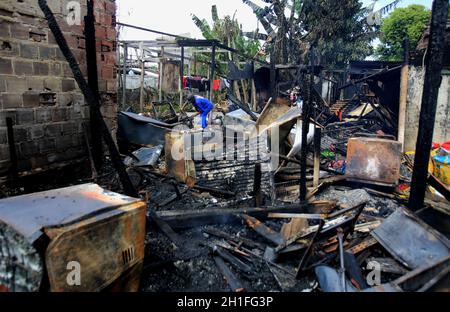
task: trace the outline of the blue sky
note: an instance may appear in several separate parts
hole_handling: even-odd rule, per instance
[[[250,8],[239,0],[193,0],[189,1],[183,0],[164,0],[160,1],[138,0],[117,0],[119,11],[118,18],[120,22],[136,25],[175,34],[189,34],[195,38],[201,38],[201,34],[193,22],[190,15],[193,13],[202,18],[211,19],[211,5],[217,4],[219,16],[236,14],[236,18],[242,24],[245,31],[251,31],[255,30],[258,24],[256,19]],[[132,40],[146,40],[155,39],[156,36],[145,32],[129,29],[125,29],[120,33],[121,39]],[[400,2],[399,7],[403,7],[412,4],[422,4],[431,9],[432,0],[404,0]],[[379,0],[374,9],[378,9],[392,2],[394,0]],[[367,7],[372,1],[370,0],[362,0]],[[263,2],[259,0],[252,0],[256,3],[263,5]]]

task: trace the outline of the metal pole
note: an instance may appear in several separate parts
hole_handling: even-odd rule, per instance
[[[213,94],[213,85],[215,73],[216,59],[216,46],[214,43],[212,46],[211,65],[210,84],[210,89],[209,100],[212,100]]]
[[[123,83],[122,90],[122,109],[125,109],[126,105],[126,87],[127,73],[127,69],[128,49],[128,44],[126,43],[124,43],[123,50],[124,48],[123,59],[123,63],[122,78],[123,76],[122,83]]]
[[[164,47],[161,47],[161,57],[159,63],[160,67],[159,78],[159,92],[158,90],[159,95],[158,98],[160,103],[161,101],[162,103],[162,89],[164,74]]]
[[[301,164],[300,173],[301,177],[300,182],[300,200],[301,202],[306,200],[307,194],[306,177],[308,146],[307,140],[307,136],[309,131],[310,115],[310,109],[312,106],[312,91],[314,79],[314,52],[311,48],[310,55],[310,68],[309,79],[308,84],[306,88],[307,97],[303,104],[302,113],[302,136],[301,159],[300,157]]]
[[[144,90],[145,70],[145,66],[144,53],[143,42],[140,42],[140,55],[141,65],[140,90],[140,111],[141,113],[144,112]]]
[[[88,82],[89,86],[97,100],[100,102],[101,100],[99,92],[98,75],[96,40],[95,18],[94,11],[94,2],[91,0],[87,0],[87,15],[85,18],[85,27],[87,68]],[[97,170],[101,169],[103,162],[103,149],[101,133],[99,130],[99,123],[95,116],[95,107],[90,106],[90,126],[92,142],[92,152],[95,165]]]
[[[321,128],[317,127],[315,128],[314,137],[314,171],[313,186],[315,187],[319,186],[320,178],[320,166],[321,146]]]
[[[409,206],[413,211],[417,211],[423,207],[427,183],[428,167],[434,131],[438,94],[442,79],[441,73],[443,66],[443,61],[445,45],[445,36],[449,3],[448,0],[435,0],[433,4],[432,17],[427,57],[426,58],[426,70],[419,126],[419,131],[417,140],[411,191],[410,193]]]
[[[184,72],[184,56],[185,52],[184,47],[183,45],[181,48],[181,53],[180,70],[180,79],[179,83],[180,99],[179,101],[180,107],[183,105],[183,96],[182,87]]]

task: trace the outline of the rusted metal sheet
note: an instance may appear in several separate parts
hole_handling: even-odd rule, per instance
[[[163,145],[165,140],[165,136],[174,126],[154,119],[129,112],[120,112],[118,115],[118,131],[117,135],[119,140],[124,143],[148,146],[154,146]]]
[[[256,123],[256,128],[260,129],[259,134],[266,128],[275,122],[284,115],[291,109],[287,103],[281,102],[275,102],[271,101],[266,105]]]
[[[5,254],[0,252],[0,283],[12,291],[27,291],[48,290],[58,292],[71,291],[97,291],[105,289],[127,272],[138,272],[133,268],[143,262],[146,215],[146,205],[143,201],[107,191],[94,184],[87,184],[0,200],[0,227],[14,233],[7,237],[5,249],[14,249],[17,242],[28,251],[23,257],[17,267],[2,267]],[[68,285],[69,263],[75,264],[72,269],[80,268],[81,284]],[[33,268],[38,267],[34,259],[35,255],[43,255],[45,261],[40,265],[46,269],[37,271]],[[29,272],[42,275],[38,284],[33,280],[24,281],[23,277],[29,278]],[[49,284],[48,288],[40,284],[43,274],[47,274]],[[17,237],[16,243],[8,238]],[[38,240],[46,243],[33,244]],[[17,273],[8,275],[8,271]],[[5,257],[12,257],[7,252]]]
[[[351,138],[348,143],[347,160],[347,169],[346,173],[347,179],[382,185],[393,186],[398,185],[400,174],[400,169],[402,154],[401,150],[403,146],[398,142],[385,139],[373,138]]]
[[[191,135],[190,133],[182,132],[177,132],[173,131],[170,133],[166,134],[165,143],[165,149],[166,167],[169,175],[173,176],[177,181],[184,183],[191,187],[195,186],[196,180],[195,164],[194,161],[186,158],[185,144],[186,136]]]
[[[430,227],[425,223],[419,219],[411,212],[404,208],[399,208],[376,229],[372,232],[372,236],[401,263],[411,269],[415,269],[435,263],[444,258],[450,256],[450,241],[444,236]]]
[[[5,223],[15,230],[32,243],[43,234],[42,229],[54,226],[78,222],[80,222],[94,215],[98,215],[106,210],[139,202],[139,200],[105,190],[95,184],[85,184],[76,186],[4,199],[0,201],[0,221]]]

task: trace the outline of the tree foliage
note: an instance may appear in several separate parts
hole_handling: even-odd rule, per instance
[[[260,45],[259,40],[246,38],[242,33],[242,29],[241,26],[235,17],[227,15],[220,19],[216,5],[213,5],[211,9],[213,24],[209,25],[208,21],[203,18],[201,19],[192,13],[192,19],[195,24],[200,30],[205,39],[216,39],[228,46],[239,51],[244,55],[251,57],[256,57],[260,49]],[[217,55],[217,60],[220,62],[224,62],[234,60],[239,60],[239,56],[229,53],[225,54],[221,53]],[[226,71],[226,65],[219,65],[218,68],[220,73],[224,74]],[[203,56],[206,61],[209,57]]]
[[[398,8],[391,13],[388,17],[384,18],[382,22],[380,39],[381,43],[376,49],[376,55],[380,60],[395,61],[402,61],[404,52],[403,47],[403,43],[406,38],[409,39],[410,47],[415,47],[420,39],[430,20],[431,12],[422,5],[411,5],[405,8]]]
[[[376,30],[367,24],[366,16],[368,12],[362,7],[362,3],[357,0],[340,1],[336,0],[258,0],[262,5],[249,0],[243,0],[244,3],[250,6],[269,36],[269,44],[268,51],[274,54],[272,59],[277,63],[306,63],[306,55],[313,46],[320,63],[326,65],[345,65],[349,60],[362,59],[373,53],[370,42],[376,37]]]

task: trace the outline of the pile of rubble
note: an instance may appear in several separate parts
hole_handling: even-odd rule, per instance
[[[241,109],[223,115],[218,113],[214,119],[223,121],[221,126],[214,125],[204,132],[187,127],[180,131],[151,118],[129,113],[122,113],[133,126],[132,137],[125,135],[125,129],[119,125],[122,143],[138,148],[128,160],[129,171],[138,172],[137,186],[148,201],[150,219],[162,233],[149,232],[147,236],[147,260],[144,268],[143,291],[179,290],[204,291],[415,291],[444,290],[450,262],[450,242],[448,238],[448,191],[441,187],[442,194],[434,190],[435,197],[426,200],[427,208],[415,214],[405,208],[411,180],[412,163],[409,155],[402,155],[400,144],[369,119],[332,123],[322,126],[317,121],[311,126],[308,141],[311,156],[307,161],[307,201],[299,201],[301,132],[301,108],[277,100],[268,104],[255,121],[249,113]],[[279,163],[274,167],[266,157],[250,158],[254,151],[272,154],[274,145],[253,146],[250,138],[264,136],[276,127],[280,138]],[[224,157],[206,159],[203,154],[206,145],[219,143],[225,144],[224,151],[214,154]],[[241,147],[234,140],[228,141],[230,130],[249,140]],[[226,158],[226,142],[231,142],[236,157],[241,152],[241,158]],[[321,128],[320,146],[315,149],[314,132]],[[174,148],[191,157],[174,158],[172,154]],[[137,139],[141,134],[149,137],[144,142]],[[445,217],[445,221],[437,222],[438,214]],[[318,149],[320,162],[315,161]],[[443,183],[436,179],[434,185]]]

